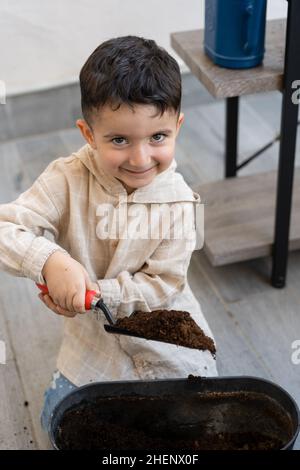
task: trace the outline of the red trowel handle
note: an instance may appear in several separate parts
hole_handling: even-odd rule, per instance
[[[86,291],[85,300],[85,309],[87,310],[91,310],[92,307],[91,306],[93,299],[97,298],[98,301],[99,299],[99,297],[96,291],[92,290],[88,290]],[[46,285],[36,283],[37,287],[41,290],[43,294],[50,294]]]

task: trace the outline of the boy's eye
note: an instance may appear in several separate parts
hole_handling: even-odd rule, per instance
[[[152,137],[153,138],[155,142],[161,142],[165,139],[157,139],[154,137],[164,137],[167,135],[165,134],[157,134]]]
[[[117,138],[113,138],[112,141],[112,142],[118,144],[116,145],[123,143],[119,141],[124,141],[125,139],[121,137],[115,137]],[[119,142],[116,142],[117,141]]]

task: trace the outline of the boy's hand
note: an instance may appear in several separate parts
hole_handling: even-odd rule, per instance
[[[39,297],[47,307],[57,314],[69,317],[73,317],[78,313],[85,313],[85,296],[86,290],[94,290],[100,293],[98,284],[91,281],[87,272],[83,266],[71,257],[57,250],[48,258],[42,270],[42,274],[47,284],[49,294],[39,294]]]

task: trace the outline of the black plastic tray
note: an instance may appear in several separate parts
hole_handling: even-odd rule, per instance
[[[282,388],[274,383],[255,377],[242,376],[234,377],[201,378],[95,383],[81,387],[73,391],[56,406],[52,417],[49,436],[54,448],[59,450],[58,430],[64,413],[71,408],[78,407],[81,403],[95,404],[95,412],[100,416],[102,421],[109,423],[117,423],[126,426],[133,426],[153,435],[170,435],[177,439],[184,438],[189,435],[206,432],[249,432],[257,430],[280,437],[284,444],[281,450],[292,449],[299,431],[300,416],[298,406],[292,397]],[[235,400],[234,396],[236,392],[244,392],[258,394],[257,406],[248,401]],[[281,414],[281,419],[275,418]]]

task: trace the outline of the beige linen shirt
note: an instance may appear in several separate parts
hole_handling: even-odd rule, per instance
[[[54,160],[37,179],[32,186],[13,202],[0,205],[0,268],[14,275],[26,277],[43,284],[42,269],[48,257],[56,250],[66,251],[86,268],[92,280],[98,282],[104,300],[116,318],[129,315],[135,310],[150,311],[163,308],[188,311],[207,335],[212,335],[200,307],[189,286],[187,279],[187,272],[192,252],[195,247],[193,214],[195,205],[201,201],[199,195],[190,189],[176,169],[175,159],[168,169],[156,176],[152,182],[128,195],[122,183],[99,168],[93,149],[87,144],[68,157]],[[64,318],[64,335],[57,362],[57,366],[61,373],[78,386],[94,381],[147,379],[185,377],[189,374],[208,376],[217,375],[215,360],[208,351],[201,351],[159,342],[106,333],[103,326],[107,319],[92,312],[71,318]],[[186,208],[189,215],[189,236],[175,238],[167,235],[181,216],[175,214],[161,230],[161,220],[155,210],[163,208],[163,221],[174,203]],[[150,219],[152,228],[158,228],[159,237],[145,238],[140,236],[141,230],[149,225]],[[120,222],[116,231],[114,221],[114,213]],[[47,236],[47,231],[52,235],[52,241]],[[154,215],[150,217],[151,209]]]

